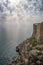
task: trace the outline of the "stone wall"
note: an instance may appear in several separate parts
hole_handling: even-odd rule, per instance
[[[37,27],[34,23],[33,26],[33,35],[31,36],[35,37],[36,35]]]
[[[43,21],[42,23],[38,23],[33,25],[33,36],[38,42],[42,41],[43,43]]]
[[[40,32],[41,36],[41,40],[43,43],[43,22],[42,22],[40,31],[42,32]]]

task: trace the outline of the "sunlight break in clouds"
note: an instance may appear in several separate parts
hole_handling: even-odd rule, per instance
[[[43,21],[43,0],[0,0],[0,21],[2,21],[6,22],[4,21],[12,23],[11,22],[15,23],[13,22],[15,22],[19,23],[17,22],[21,23],[19,22],[25,22],[30,21],[28,22],[32,21],[30,22],[38,20],[36,21],[38,21],[42,20],[40,21]]]
[[[9,0],[13,6],[17,5],[20,1],[21,0]]]

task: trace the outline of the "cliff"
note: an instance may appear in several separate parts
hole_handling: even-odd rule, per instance
[[[34,24],[33,27],[34,25],[33,29],[34,27],[33,31],[34,29],[32,37],[28,39],[27,39],[20,44],[16,47],[16,51],[19,53],[19,57],[15,60],[14,60],[10,63],[7,65],[43,65],[43,33],[42,35],[43,29],[43,25],[42,27],[43,23],[38,23],[40,24]],[[41,28],[41,29],[40,30],[40,28]]]
[[[39,42],[43,42],[43,22],[41,23],[37,23],[33,25],[33,37]]]

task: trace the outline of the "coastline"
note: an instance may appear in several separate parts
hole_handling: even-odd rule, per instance
[[[32,44],[30,44],[29,39],[28,39],[24,41],[16,47],[16,52],[18,52],[19,56],[16,60],[14,60],[10,63],[7,65],[43,65],[43,44],[38,43],[37,42],[35,46],[32,46]]]
[[[19,56],[16,60],[14,60],[9,64],[7,65],[43,65],[43,23],[37,23],[39,24],[34,24],[33,27],[33,34],[31,38],[27,39],[20,44],[16,47],[16,52],[18,52]]]

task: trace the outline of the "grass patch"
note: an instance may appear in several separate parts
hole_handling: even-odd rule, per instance
[[[29,41],[31,45],[32,43],[32,46],[35,46],[37,44],[37,40],[34,38],[30,38]]]

